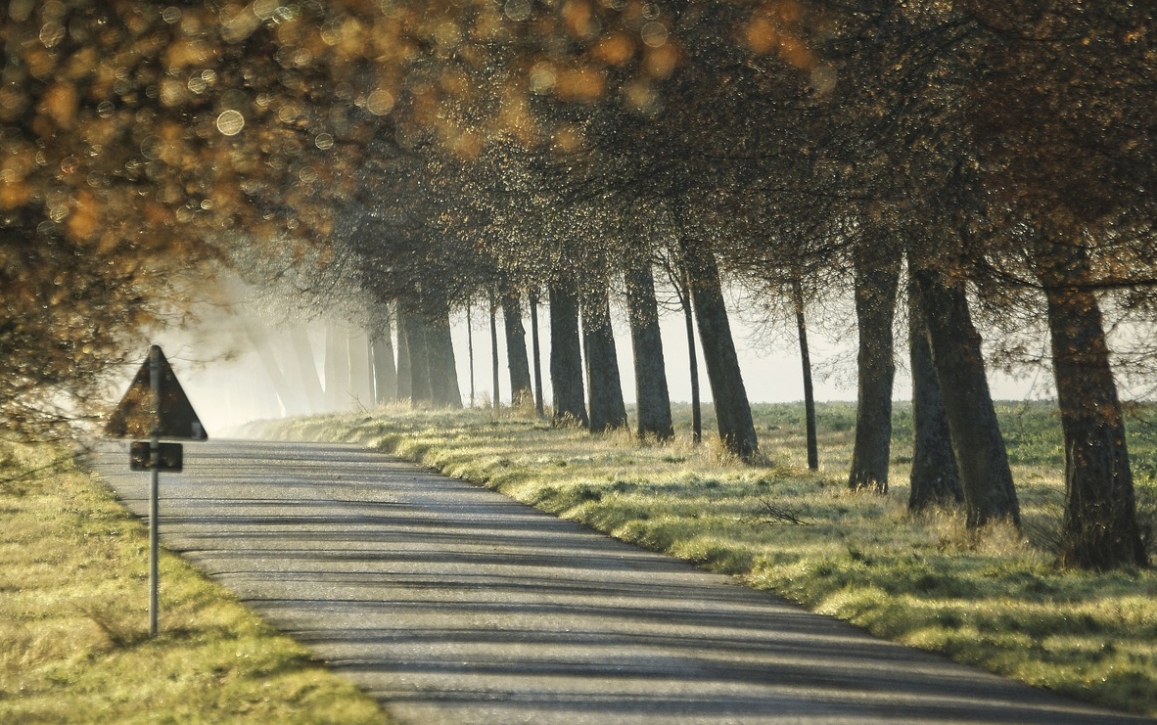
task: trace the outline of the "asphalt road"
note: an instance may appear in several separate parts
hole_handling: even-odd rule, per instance
[[[670,558],[640,550],[513,502],[503,496],[353,446],[297,443],[215,442],[185,445],[185,472],[161,475],[161,543],[189,559],[382,703],[392,716],[409,725],[618,725],[906,723],[1110,724],[1152,722],[1109,713],[868,636],[849,625],[816,615]],[[127,452],[112,448],[98,458],[97,468],[136,514],[147,517],[148,473],[129,473]]]

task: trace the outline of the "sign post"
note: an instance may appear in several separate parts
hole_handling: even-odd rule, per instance
[[[148,357],[138,372],[125,395],[111,416],[104,432],[111,437],[149,437],[148,441],[134,441],[130,448],[130,469],[135,470],[148,469],[151,475],[149,501],[149,622],[150,638],[158,634],[159,548],[159,474],[162,469],[180,473],[183,463],[183,452],[180,444],[162,443],[162,438],[206,441],[208,436],[158,345],[152,345]]]
[[[158,404],[154,428],[151,435],[150,458],[151,478],[149,512],[150,543],[149,564],[149,625],[150,637],[155,637],[158,632],[158,601],[159,579],[158,557],[159,495],[160,432],[161,406]],[[150,349],[149,359],[151,392],[154,400],[161,401],[161,368],[160,361],[161,351],[159,346],[153,345]]]

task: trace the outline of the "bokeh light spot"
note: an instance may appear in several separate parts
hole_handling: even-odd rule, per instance
[[[835,68],[828,64],[822,63],[817,65],[811,70],[810,77],[810,83],[813,88],[818,94],[823,95],[831,92],[835,87],[837,83],[837,72]]]
[[[668,36],[668,31],[665,25],[659,22],[652,21],[643,26],[641,33],[642,40],[648,46],[653,48],[661,46],[667,42]]]
[[[379,89],[372,92],[367,99],[366,104],[367,110],[374,115],[380,116],[389,114],[395,106],[395,100],[392,94],[387,91]]]
[[[225,110],[217,117],[217,127],[220,133],[226,136],[233,136],[238,134],[243,128],[245,124],[244,116],[239,112],[235,110]]]
[[[269,20],[276,12],[279,5],[277,0],[256,0],[251,7],[253,14],[262,20]]]
[[[54,47],[64,39],[66,32],[64,26],[56,23],[47,23],[40,29],[39,38],[45,47],[50,48]]]
[[[555,87],[557,80],[557,74],[552,64],[544,61],[535,64],[531,69],[529,73],[529,85],[532,92],[538,94],[543,94],[548,93]]]
[[[525,21],[530,17],[531,11],[531,5],[529,0],[507,0],[504,7],[504,13],[510,19],[516,21]]]

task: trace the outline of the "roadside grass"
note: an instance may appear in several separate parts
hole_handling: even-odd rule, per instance
[[[695,447],[684,433],[669,443],[637,442],[627,431],[595,436],[578,429],[556,429],[522,410],[415,411],[394,407],[357,415],[311,417],[266,424],[259,432],[277,438],[359,442],[502,492],[518,500],[626,540],[739,578],[749,585],[780,594],[815,611],[845,619],[883,636],[1081,699],[1132,712],[1157,715],[1157,570],[1128,570],[1101,574],[1057,569],[1052,552],[1063,511],[1063,450],[1058,420],[1050,403],[1005,403],[998,406],[1022,505],[1023,529],[1000,525],[970,533],[957,510],[909,515],[906,509],[911,448],[911,414],[905,403],[896,404],[890,492],[886,495],[850,492],[846,486],[855,416],[854,403],[831,403],[818,406],[821,471],[806,470],[802,403],[754,407],[762,454],[759,463],[747,466],[726,453],[715,438]],[[1142,515],[1148,525],[1156,523],[1157,487],[1153,474],[1157,447],[1157,406],[1133,406],[1129,430]],[[677,430],[689,430],[689,409],[676,407]]]
[[[0,448],[0,724],[48,724],[271,723],[302,725],[386,725],[388,719],[373,700],[311,658],[306,649],[275,630],[180,558],[162,550],[160,637],[148,638],[147,529],[116,502],[111,492],[92,475],[79,470],[69,454],[48,446]]]

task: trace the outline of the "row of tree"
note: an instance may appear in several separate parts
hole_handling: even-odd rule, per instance
[[[316,295],[355,288],[377,306],[396,304],[419,393],[423,378],[449,381],[449,313],[484,295],[509,311],[548,290],[554,417],[602,430],[625,422],[608,314],[608,289],[623,292],[630,314],[641,434],[671,434],[654,287],[656,270],[666,270],[698,330],[722,439],[737,455],[750,459],[759,449],[724,305],[724,280],[739,279],[762,290],[799,321],[834,289],[853,288],[858,339],[859,409],[850,487],[887,490],[893,370],[892,329],[901,280],[907,291],[918,431],[912,488],[915,503],[962,499],[970,526],[1019,518],[1016,493],[987,385],[977,318],[996,328],[1034,319],[1047,327],[1065,441],[1067,502],[1060,560],[1067,565],[1102,568],[1146,563],[1102,305],[1146,315],[1153,307],[1153,153],[1157,138],[1154,9],[1143,3],[827,0],[742,3],[441,0],[238,5],[68,2],[13,3],[3,24],[3,282],[27,303],[4,318],[4,360],[36,360],[36,309],[66,307],[50,272],[93,276],[86,293],[110,319],[132,310],[143,320],[163,312],[157,270],[222,258],[268,278],[271,266],[310,267],[308,288]],[[47,327],[64,352],[103,365],[120,338],[115,327],[97,328],[78,348],[61,316]],[[19,386],[4,401],[7,419],[35,406]],[[17,384],[45,389],[20,361]],[[453,404],[458,391],[430,388],[431,400]]]

